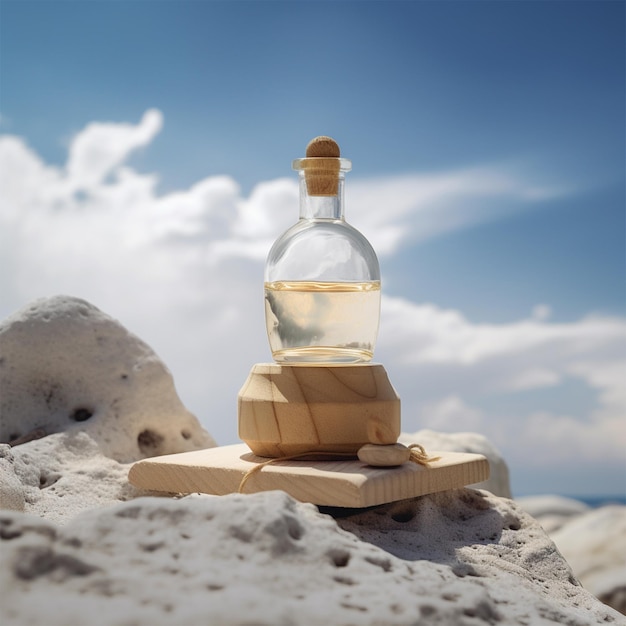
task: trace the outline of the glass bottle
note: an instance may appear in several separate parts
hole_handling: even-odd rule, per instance
[[[340,157],[339,146],[330,137],[317,137],[307,145],[306,157],[293,161],[293,168],[300,173],[300,219],[275,242],[268,255],[265,270],[265,306],[266,326],[273,358],[278,363],[313,365],[363,363],[370,361],[373,355],[380,317],[380,273],[378,260],[372,247],[362,234],[344,220],[344,176],[351,168],[351,161]]]

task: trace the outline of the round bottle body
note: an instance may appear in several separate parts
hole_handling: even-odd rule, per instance
[[[268,256],[265,274],[265,312],[268,337],[274,360],[279,363],[326,364],[366,363],[372,359],[379,325],[380,309],[380,270],[374,250],[362,234],[340,218],[302,218],[276,241]]]

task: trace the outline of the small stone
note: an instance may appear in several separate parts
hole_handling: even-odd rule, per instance
[[[397,444],[385,445],[366,444],[359,449],[358,453],[358,457],[362,462],[372,466],[383,467],[393,467],[401,465],[409,460],[410,456],[410,450],[402,444],[396,443]]]

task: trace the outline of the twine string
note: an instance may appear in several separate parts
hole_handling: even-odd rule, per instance
[[[238,493],[244,493],[244,488],[249,479],[254,475],[260,472],[267,466],[286,461],[297,460],[319,460],[315,457],[333,457],[341,459],[354,459],[358,457],[355,453],[347,452],[348,453],[336,452],[314,451],[268,459],[255,465],[244,474],[238,488]],[[411,444],[407,447],[410,451],[409,461],[423,466],[428,467],[430,462],[438,461],[441,457],[430,457],[424,448],[419,444]]]
[[[409,460],[414,463],[427,467],[428,467],[430,462],[433,462],[441,459],[440,455],[436,457],[431,457],[426,451],[422,445],[414,443],[409,445],[408,447],[410,451],[410,456]]]

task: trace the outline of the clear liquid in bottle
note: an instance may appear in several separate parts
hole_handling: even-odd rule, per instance
[[[286,282],[278,281],[265,284],[266,327],[273,357],[276,362],[325,363],[357,363],[371,360],[378,331],[380,302],[380,281],[372,281],[356,283],[345,282],[292,281]]]

